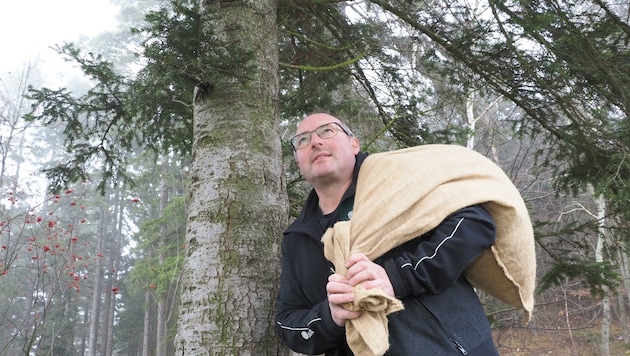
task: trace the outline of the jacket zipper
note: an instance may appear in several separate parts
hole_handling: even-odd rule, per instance
[[[421,301],[416,298],[414,298],[422,307],[426,312],[434,321],[435,323],[454,346],[459,350],[462,355],[467,355],[468,353],[466,349],[459,342],[454,339],[448,334],[443,326],[439,321]]]
[[[456,346],[463,355],[467,355],[469,353],[466,350],[460,343],[453,339],[449,337],[450,341]],[[440,326],[441,328],[441,325]]]

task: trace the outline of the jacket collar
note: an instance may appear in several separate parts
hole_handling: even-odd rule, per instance
[[[284,235],[292,233],[303,233],[319,240],[323,236],[324,232],[319,223],[317,216],[319,199],[314,189],[311,190],[304,206],[298,218],[284,231]],[[343,195],[341,202],[342,202],[349,198],[354,196],[356,189],[356,184],[360,168],[368,154],[364,152],[360,152],[355,156],[356,158],[353,175],[353,180],[350,186]]]

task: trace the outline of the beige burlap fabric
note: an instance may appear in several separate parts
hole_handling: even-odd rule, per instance
[[[363,163],[358,178],[352,220],[336,223],[322,238],[326,258],[333,262],[338,273],[346,273],[344,262],[352,253],[362,253],[372,260],[399,245],[433,229],[450,214],[466,206],[481,204],[490,212],[496,224],[496,243],[468,267],[466,275],[472,284],[503,302],[524,310],[525,320],[529,321],[534,302],[535,274],[536,270],[533,231],[529,215],[520,193],[501,169],[483,155],[459,146],[447,145],[427,145],[406,149],[370,155]],[[355,301],[349,308],[365,310],[360,317],[346,324],[346,335],[351,348],[356,355],[383,355],[389,347],[388,339],[387,314],[401,309],[401,302],[385,295],[382,290],[366,290],[357,285]],[[363,304],[362,297],[369,298],[369,303]]]

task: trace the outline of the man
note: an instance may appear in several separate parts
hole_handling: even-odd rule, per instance
[[[435,229],[392,250],[372,262],[363,254],[354,254],[346,260],[347,276],[333,273],[331,263],[325,259],[321,239],[326,229],[333,226],[337,221],[350,219],[359,169],[367,154],[360,152],[360,143],[345,124],[335,117],[323,112],[307,116],[300,124],[291,142],[295,151],[295,159],[301,174],[313,188],[300,215],[285,231],[282,246],[282,270],[280,291],[277,302],[277,331],[291,350],[306,354],[353,355],[345,340],[345,325],[347,321],[358,317],[361,312],[344,309],[343,304],[354,301],[353,287],[360,283],[367,289],[381,287],[388,295],[397,297],[403,302],[405,310],[389,315],[389,355],[498,355],[492,339],[485,313],[474,291],[462,273],[468,264],[495,242],[495,227],[492,218],[481,206],[467,207],[452,214]]]

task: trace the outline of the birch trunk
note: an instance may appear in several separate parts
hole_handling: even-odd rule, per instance
[[[232,66],[228,72],[222,72],[213,81],[197,88],[194,106],[193,152],[187,234],[187,256],[183,267],[182,290],[175,350],[176,355],[279,355],[284,352],[274,332],[274,308],[279,270],[279,241],[288,221],[288,203],[283,178],[280,139],[278,128],[278,52],[276,18],[277,2],[272,0],[201,1],[202,22],[218,27],[216,34],[227,44],[225,51],[237,55],[248,52],[253,54],[244,65]],[[206,63],[208,71],[212,70],[211,63]]]
[[[602,318],[601,341],[601,355],[606,356],[610,354],[610,327],[611,321],[610,298],[610,292],[608,287],[604,285],[602,288],[603,292],[602,305]],[[607,233],[605,224],[606,206],[603,196],[598,196],[596,200],[598,208],[597,214],[598,220],[598,237],[595,254],[596,262],[604,262],[605,253],[604,250],[606,242],[606,237]]]

